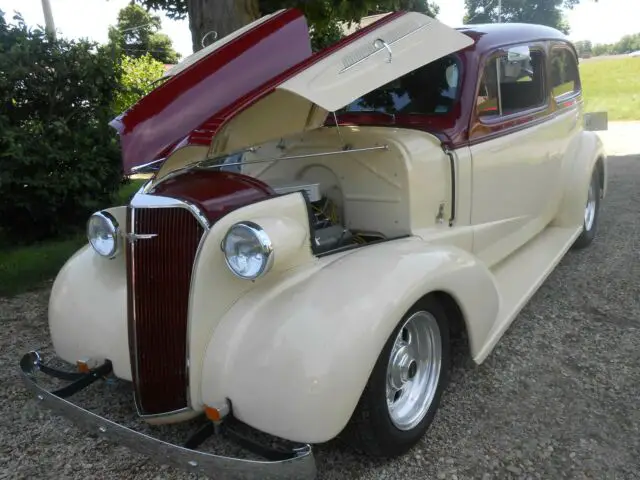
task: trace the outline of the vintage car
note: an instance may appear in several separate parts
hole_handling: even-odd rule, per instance
[[[474,363],[483,362],[521,309],[570,248],[584,248],[593,241],[608,179],[603,144],[585,122],[576,50],[560,32],[543,26],[506,24],[476,25],[454,29],[420,13],[394,12],[322,51],[312,54],[306,19],[292,8],[267,16],[189,57],[171,71],[161,84],[111,123],[119,132],[125,173],[152,172],[129,204],[96,212],[88,221],[88,242],[61,269],[51,291],[48,322],[55,356],[73,367],[55,370],[36,350],[25,354],[20,364],[26,384],[43,404],[122,444],[157,456],[161,462],[223,478],[313,478],[317,472],[311,446],[341,437],[366,454],[387,458],[401,455],[419,442],[432,423],[448,378],[453,337],[462,338]],[[112,375],[131,384],[137,415],[151,425],[193,421],[195,435],[179,446],[112,422],[64,399],[95,381]],[[218,432],[236,440],[263,459],[219,455],[202,449],[201,441]],[[38,372],[74,382],[53,392],[35,382]]]

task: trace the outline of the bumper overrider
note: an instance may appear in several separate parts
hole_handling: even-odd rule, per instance
[[[112,370],[111,362],[107,361],[85,373],[67,372],[51,368],[44,364],[39,353],[32,350],[21,358],[20,365],[23,379],[28,389],[32,391],[41,404],[55,412],[72,420],[89,431],[155,459],[160,463],[169,465],[186,471],[201,473],[217,479],[241,480],[292,479],[302,480],[315,478],[316,474],[315,462],[310,445],[303,445],[299,448],[285,449],[264,446],[238,433],[232,426],[236,421],[231,414],[215,429],[213,423],[208,421],[180,446],[160,440],[118,424],[73,404],[65,399],[110,374]],[[199,445],[214,433],[223,435],[247,450],[264,458],[264,461],[259,461],[222,456],[196,450]],[[38,372],[63,380],[72,382],[66,386],[51,392],[43,388],[37,383],[36,376]]]

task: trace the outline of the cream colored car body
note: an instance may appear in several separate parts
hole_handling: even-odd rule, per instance
[[[158,199],[147,194],[162,177],[211,155],[232,152],[247,143],[260,147],[245,156],[242,172],[268,182],[283,178],[317,182],[343,208],[346,227],[379,232],[393,240],[324,256],[311,254],[308,215],[303,195],[295,192],[234,210],[213,225],[202,242],[195,264],[190,296],[188,343],[191,413],[147,419],[151,422],[177,422],[231,399],[234,416],[259,430],[291,440],[314,443],[334,438],[348,422],[384,343],[407,310],[424,295],[435,294],[457,306],[469,338],[469,353],[476,363],[482,363],[519,312],[581,233],[589,183],[597,161],[605,159],[602,144],[595,134],[582,129],[581,107],[521,131],[451,152],[455,168],[455,221],[450,225],[452,191],[451,160],[436,137],[423,131],[389,127],[322,127],[326,113],[360,96],[362,82],[367,79],[366,91],[376,87],[371,73],[386,67],[384,49],[356,66],[344,80],[336,70],[349,51],[330,57],[310,71],[304,72],[241,114],[208,147],[186,147],[172,154],[155,178],[132,201],[141,206]],[[73,363],[82,358],[111,359],[116,377],[132,380],[128,346],[126,283],[124,252],[111,261],[100,257],[86,246],[67,262],[55,281],[50,302],[50,326],[54,347],[60,358]],[[241,280],[229,271],[219,244],[232,224],[249,220],[261,224],[273,242],[276,263],[267,275],[255,281]],[[416,67],[414,44],[422,39],[411,37],[394,50],[393,62],[407,62],[399,69],[405,73]],[[277,122],[262,113],[274,104],[289,113]],[[107,210],[124,226],[126,206]],[[310,154],[341,151],[346,144],[354,151],[348,154],[303,157]],[[444,28],[456,51],[465,41]],[[291,157],[300,159],[249,163],[253,159]],[[394,72],[381,74],[378,86],[394,77]],[[386,149],[358,151],[384,145]],[[433,59],[445,54],[434,50]],[[606,163],[600,164],[606,180]]]

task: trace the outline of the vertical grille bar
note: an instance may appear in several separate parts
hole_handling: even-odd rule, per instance
[[[138,409],[142,415],[154,415],[180,410],[188,406],[188,366],[187,361],[188,303],[193,264],[204,229],[193,214],[185,208],[130,208],[128,231],[138,234],[157,234],[154,238],[138,239],[127,247],[128,274],[130,347],[132,356],[132,371]]]

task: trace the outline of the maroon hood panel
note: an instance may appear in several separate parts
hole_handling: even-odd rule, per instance
[[[261,23],[202,58],[167,80],[110,123],[120,134],[124,174],[131,174],[131,169],[155,160],[169,147],[177,143],[210,118],[256,88],[312,55],[306,18],[297,10],[292,9],[284,11]]]

